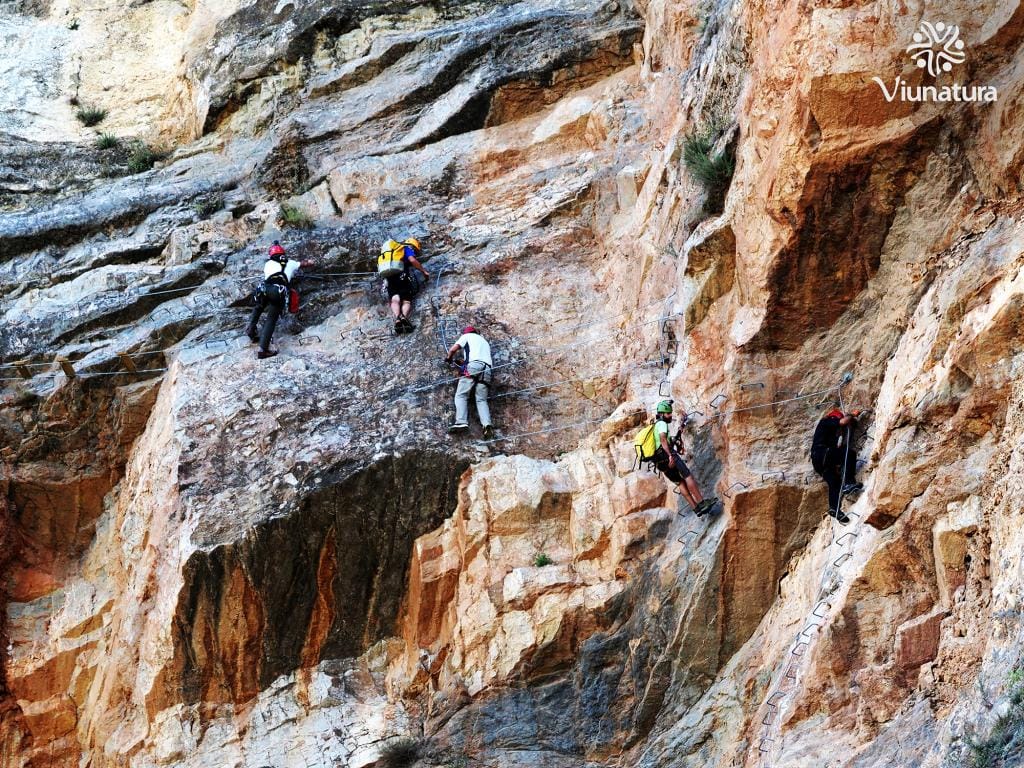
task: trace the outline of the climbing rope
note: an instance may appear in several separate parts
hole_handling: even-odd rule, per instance
[[[598,418],[589,419],[568,424],[563,424],[544,429],[511,434],[506,436],[498,437],[487,440],[478,441],[487,444],[509,441],[524,437],[550,433],[601,422],[605,421],[612,414],[609,414]]]

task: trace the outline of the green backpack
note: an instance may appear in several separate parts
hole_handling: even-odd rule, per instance
[[[655,423],[652,423],[645,427],[638,432],[634,439],[634,446],[638,462],[642,463],[652,461],[659,445],[655,432]]]

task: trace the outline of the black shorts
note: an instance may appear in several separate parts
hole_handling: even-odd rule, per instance
[[[418,286],[412,278],[403,274],[385,278],[387,294],[389,299],[398,296],[401,301],[412,301],[418,293]]]
[[[678,454],[674,453],[675,461],[675,467],[669,467],[668,459],[659,448],[659,453],[655,455],[655,463],[658,470],[668,479],[672,482],[677,484],[682,482],[692,474],[683,460]]]

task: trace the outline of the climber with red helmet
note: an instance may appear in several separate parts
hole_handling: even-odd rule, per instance
[[[823,478],[828,486],[828,514],[842,524],[849,523],[849,518],[840,508],[841,497],[862,490],[863,485],[856,481],[857,452],[852,447],[853,433],[861,411],[843,412],[836,403],[819,421],[814,432],[810,454],[812,465],[816,473]]]
[[[418,259],[421,253],[420,241],[412,236],[401,242],[389,239],[382,244],[378,262],[378,273],[384,280],[382,287],[390,304],[396,334],[408,333],[414,330],[410,318],[414,299],[420,289],[420,285],[411,272],[411,268],[420,272],[425,282],[430,276]]]
[[[457,354],[461,353],[462,359],[460,374],[455,396],[455,405],[456,413],[455,422],[448,428],[450,433],[466,432],[469,428],[468,417],[470,392],[475,394],[477,412],[483,428],[483,437],[488,440],[493,439],[493,431],[487,399],[492,377],[492,358],[489,344],[476,330],[471,324],[464,328],[462,334],[448,350],[445,362],[450,365]]]
[[[258,284],[254,293],[255,306],[250,316],[246,334],[252,343],[259,343],[258,359],[265,359],[277,355],[279,351],[270,349],[271,340],[279,318],[286,306],[294,306],[293,312],[297,310],[298,293],[292,286],[292,281],[300,268],[312,266],[312,261],[296,261],[288,258],[284,248],[276,239],[269,249],[268,258],[264,266],[264,277]],[[260,334],[257,336],[257,326],[264,311],[266,314]]]

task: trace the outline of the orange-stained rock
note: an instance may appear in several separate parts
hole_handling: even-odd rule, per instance
[[[901,625],[896,631],[896,663],[906,672],[936,658],[939,646],[941,623],[946,614],[945,610],[939,608],[919,618]]]

